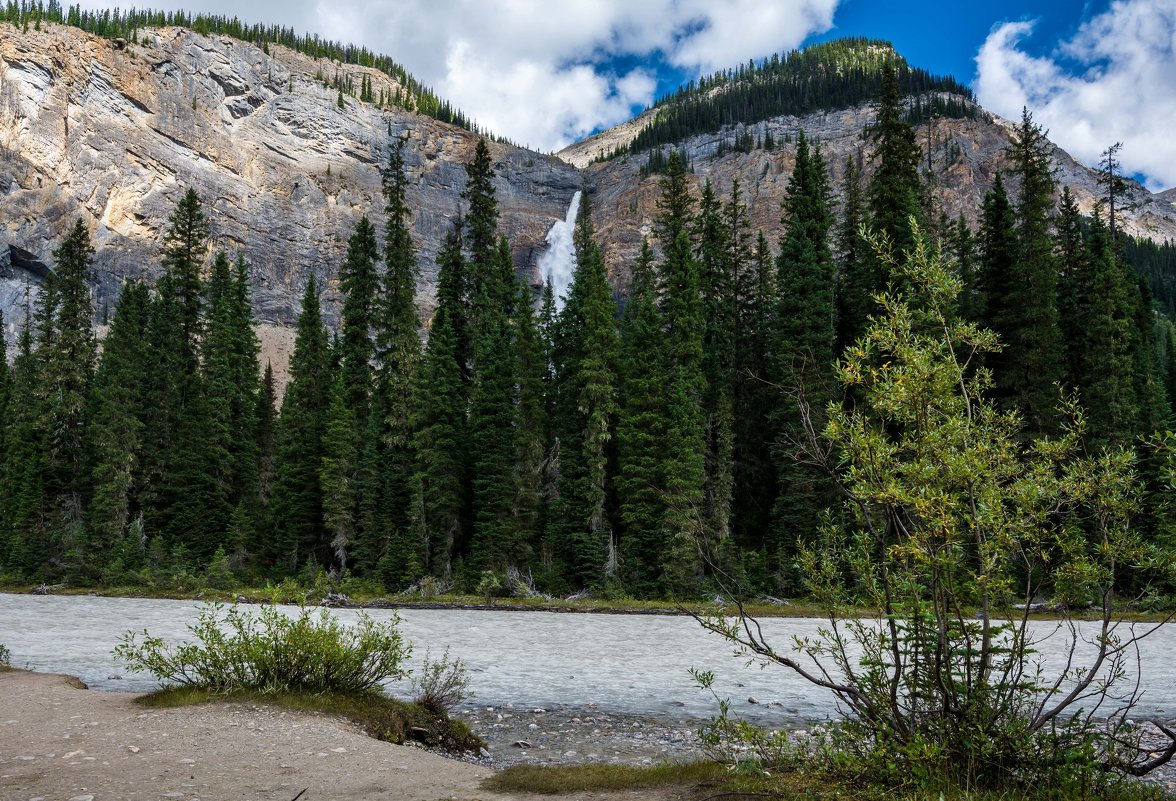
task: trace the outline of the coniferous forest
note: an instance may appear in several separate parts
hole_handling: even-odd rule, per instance
[[[998,333],[1004,348],[986,359],[1000,403],[1020,414],[1030,435],[1057,432],[1059,391],[1076,391],[1087,410],[1086,446],[1136,446],[1138,468],[1148,487],[1145,535],[1170,538],[1158,466],[1139,438],[1171,423],[1176,395],[1176,332],[1151,295],[1171,311],[1170,250],[1126,240],[1107,211],[1082,216],[1066,188],[1055,186],[1047,139],[1027,113],[1015,130],[1005,172],[985,198],[977,231],[962,220],[929,219],[917,147],[894,68],[883,68],[878,122],[870,131],[873,167],[868,181],[852,164],[836,205],[822,148],[800,134],[778,242],[750,229],[741,186],[723,198],[708,184],[693,192],[682,157],[672,152],[660,175],[659,218],[622,287],[611,286],[585,191],[575,232],[576,274],[561,310],[549,284],[539,295],[517,276],[499,221],[489,149],[482,141],[467,169],[463,208],[441,250],[433,319],[420,320],[415,302],[417,271],[401,146],[393,145],[384,175],[384,209],[357,224],[337,274],[344,299],[338,332],[326,329],[314,277],[306,282],[287,388],[279,403],[272,369],[259,370],[247,263],[209,250],[209,221],[201,198],[189,189],[170,216],[156,284],[126,283],[102,342],[95,337],[88,279],[94,250],[80,220],[54,253],[54,269],[33,296],[14,354],[0,354],[0,573],[6,581],[149,586],[255,584],[331,571],[393,593],[429,582],[466,591],[497,586],[563,594],[583,589],[648,598],[696,597],[715,592],[717,574],[758,593],[785,596],[801,591],[794,560],[800,543],[815,538],[835,494],[829,478],[797,458],[795,446],[828,408],[853,407],[855,397],[833,391],[833,364],[859,338],[892,276],[867,236],[897,252],[914,247],[920,229],[950,258],[963,287],[958,314]],[[1114,209],[1115,175],[1107,175],[1107,209]],[[818,419],[801,416],[798,393]]]

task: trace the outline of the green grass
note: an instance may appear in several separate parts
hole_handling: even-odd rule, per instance
[[[713,762],[666,763],[645,767],[627,765],[585,764],[557,766],[518,765],[506,769],[483,781],[482,787],[488,791],[508,793],[526,792],[550,795],[577,792],[643,789],[676,785],[700,785],[723,780],[727,773],[726,767]]]
[[[265,704],[292,710],[341,716],[360,726],[369,737],[396,744],[404,744],[410,740],[455,753],[476,752],[485,745],[463,722],[439,715],[412,704],[402,702],[378,693],[263,693],[251,690],[240,690],[222,693],[191,687],[171,687],[139,697],[137,703],[150,708],[170,708],[217,702],[231,702]]]
[[[977,791],[954,787],[888,787],[844,779],[820,770],[809,770],[802,767],[779,771],[770,776],[736,773],[713,761],[682,764],[666,763],[648,767],[590,764],[559,766],[520,765],[508,768],[484,781],[481,788],[493,792],[555,795],[582,792],[598,792],[674,788],[689,797],[734,801],[767,798],[783,801],[983,801],[1161,801],[1172,798],[1159,788],[1131,781],[1109,790],[1100,790],[1084,796],[1070,788],[1033,787],[996,791]]]

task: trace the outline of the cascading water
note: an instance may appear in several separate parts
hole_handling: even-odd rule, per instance
[[[574,230],[581,199],[581,191],[576,191],[569,206],[565,220],[557,221],[552,227],[546,237],[548,248],[540,258],[539,263],[540,272],[544,279],[551,281],[557,309],[562,310],[568,290],[571,284],[576,265],[574,243]]]

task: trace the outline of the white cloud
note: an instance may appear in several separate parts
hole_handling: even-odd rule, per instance
[[[632,107],[652,102],[656,86],[652,70],[660,63],[702,74],[796,47],[809,35],[830,29],[839,0],[258,0],[243,6],[238,0],[154,0],[146,5],[157,8],[199,10],[241,16],[251,22],[276,23],[341,41],[358,43],[394,58],[420,80],[491,131],[542,150],[555,150],[591,132],[629,119]],[[620,56],[633,65],[617,74],[605,63]],[[79,0],[87,8],[107,7],[107,0]]]
[[[1116,0],[1109,9],[1085,22],[1071,39],[1046,56],[1030,56],[1019,45],[1033,30],[1032,22],[1007,22],[993,29],[977,55],[978,76],[975,87],[982,105],[1005,117],[1016,119],[1025,105],[1050,133],[1050,138],[1078,158],[1093,165],[1107,146],[1122,140],[1121,160],[1126,172],[1142,174],[1153,191],[1176,184],[1176,0]]]
[[[619,55],[646,64],[653,59],[700,74],[799,45],[809,34],[829,29],[838,0],[647,0],[501,0],[492,3],[485,0],[320,0],[315,7],[318,29],[335,38],[362,41],[395,57],[417,76],[484,126],[519,142],[545,150],[556,149],[593,131],[629,119],[632,107],[652,101],[656,83],[647,66],[637,66],[617,74],[600,65]]]

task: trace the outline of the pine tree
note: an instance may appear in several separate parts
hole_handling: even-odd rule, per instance
[[[379,280],[375,264],[379,256],[375,229],[366,216],[362,216],[349,240],[347,253],[340,271],[339,282],[343,297],[341,317],[342,332],[340,346],[341,375],[344,385],[344,399],[360,429],[366,425],[372,381],[372,363],[374,354],[373,335],[376,329]]]
[[[1007,291],[999,307],[989,298],[994,330],[999,334],[1004,346],[994,378],[997,389],[1023,415],[1029,432],[1048,433],[1056,426],[1057,382],[1061,381],[1064,356],[1058,313],[1057,283],[1059,272],[1050,228],[1055,184],[1051,162],[1051,145],[1026,109],[1021,123],[1015,129],[1009,152],[1012,174],[1020,183],[1020,194],[1016,208],[1016,251]]]
[[[185,341],[193,356],[197,351],[201,332],[202,292],[201,272],[206,255],[209,230],[200,199],[194,189],[188,188],[169,219],[169,227],[165,235],[162,261],[164,269],[170,278],[170,289],[179,305],[179,316]]]
[[[102,358],[94,378],[88,439],[93,461],[91,476],[93,492],[88,511],[90,560],[95,565],[104,560],[127,535],[131,521],[141,510],[139,495],[143,480],[140,463],[144,425],[147,415],[139,388],[146,384],[148,364],[147,340],[150,300],[147,285],[141,282],[131,282],[123,286],[109,331],[103,343]]]
[[[816,533],[821,512],[829,505],[829,490],[823,478],[794,459],[795,443],[803,441],[804,423],[796,398],[803,397],[815,418],[814,425],[820,430],[826,404],[833,399],[830,387],[836,340],[834,320],[834,271],[829,239],[833,223],[827,170],[818,146],[811,153],[803,131],[798,137],[796,162],[783,205],[785,230],[777,263],[778,304],[776,308],[774,350],[776,383],[787,390],[773,417],[779,485],[772,528],[763,546],[771,567],[789,573],[798,541],[809,541]]]
[[[626,582],[633,592],[646,597],[657,594],[661,588],[661,573],[666,544],[663,534],[664,498],[661,492],[665,421],[665,371],[661,356],[664,347],[661,320],[658,310],[652,248],[646,239],[639,257],[632,269],[630,289],[621,328],[619,365],[620,395],[617,428],[618,474],[616,479],[620,521],[622,525],[621,565]],[[599,570],[607,555],[595,542],[596,547],[581,557],[584,563]]]
[[[406,200],[406,182],[402,141],[390,150],[389,164],[383,175],[385,204],[385,270],[376,319],[376,385],[373,394],[373,422],[364,443],[364,466],[361,472],[361,548],[356,555],[366,570],[382,564],[381,573],[384,582],[396,588],[406,586],[422,574],[425,557],[420,518],[411,512],[421,491],[417,478],[413,448],[414,382],[420,363],[419,321],[414,303],[418,268],[411,232],[410,212]]]
[[[52,320],[46,323],[52,327],[52,341],[39,354],[42,360],[42,378],[49,449],[46,494],[54,539],[60,538],[55,556],[66,557],[70,565],[78,565],[84,545],[83,517],[84,499],[89,487],[85,436],[89,409],[88,403],[96,356],[96,346],[92,329],[93,313],[90,294],[91,263],[94,255],[86,225],[79,219],[63,242],[54,252],[56,268],[53,280],[56,302]]]
[[[495,176],[491,163],[489,149],[484,139],[479,139],[473,160],[466,165],[467,183],[462,195],[469,208],[465,219],[466,231],[465,242],[469,249],[468,272],[468,285],[464,290],[471,303],[477,303],[477,299],[482,296],[484,283],[497,283],[496,263],[498,208],[492,181]],[[481,324],[474,309],[472,315],[475,327]],[[490,287],[490,294],[500,290]]]
[[[328,557],[327,543],[323,541],[323,504],[319,476],[323,455],[323,439],[331,392],[331,358],[327,331],[322,322],[320,304],[313,274],[307,284],[298,321],[294,350],[290,363],[290,379],[282,404],[278,427],[277,464],[273,497],[271,504],[273,524],[271,550],[267,555],[279,573],[290,573],[309,558],[322,564]]]
[[[664,565],[665,587],[672,595],[692,591],[700,571],[699,548],[703,538],[703,486],[705,467],[705,436],[702,401],[707,385],[702,369],[704,318],[699,269],[688,227],[691,221],[693,204],[686,177],[686,166],[679,153],[670,155],[659,204],[658,234],[662,245],[662,260],[659,266],[662,315],[665,321],[666,397],[662,474],[665,497],[664,530],[669,549]]]
[[[553,428],[558,439],[558,469],[556,485],[556,508],[551,512],[553,540],[558,543],[567,578],[576,586],[596,585],[606,578],[607,555],[613,551],[612,530],[606,508],[610,443],[617,413],[617,312],[600,246],[595,242],[590,196],[583,192],[575,232],[576,266],[566,303],[558,321],[553,360],[557,362]]]
[[[18,339],[16,356],[12,365],[8,404],[5,416],[6,432],[6,458],[3,477],[0,481],[5,526],[0,555],[9,570],[18,575],[33,577],[45,574],[51,553],[46,527],[46,507],[45,490],[48,471],[48,433],[43,414],[40,367],[37,354],[34,349],[32,327],[27,322]]]
[[[264,543],[268,540],[270,513],[270,505],[275,480],[277,452],[277,396],[276,383],[271,362],[267,361],[257,400],[255,438],[258,450],[257,489],[250,521],[250,527],[256,539],[244,543],[249,553],[256,557],[266,551]]]
[[[706,384],[703,406],[706,446],[704,496],[705,544],[710,553],[729,538],[733,479],[734,372],[738,314],[737,283],[745,251],[740,239],[746,240],[746,210],[738,196],[739,184],[735,181],[731,202],[722,208],[708,180],[703,189],[696,225],[697,249],[704,316],[702,369]]]
[[[426,489],[422,511],[427,570],[433,575],[447,577],[451,574],[452,560],[456,550],[465,543],[468,495],[467,389],[464,378],[465,363],[461,339],[464,328],[464,307],[461,292],[465,269],[462,253],[461,222],[450,232],[438,257],[438,305],[433,318],[425,354],[420,363],[413,404],[413,444],[417,459],[417,484]]]
[[[472,571],[501,570],[518,563],[520,545],[519,534],[513,514],[515,491],[516,356],[511,321],[515,295],[510,253],[506,240],[501,239],[492,267],[478,285],[471,309],[476,326],[473,342],[474,379],[471,387],[468,443],[472,468],[473,535],[467,565]]]
[[[870,220],[874,232],[888,238],[896,254],[912,248],[913,238],[910,220],[921,218],[920,185],[918,171],[920,152],[912,126],[906,121],[895,65],[889,62],[882,67],[882,83],[877,120],[871,132],[875,147],[870,159],[877,165],[868,189]],[[880,291],[884,286],[870,287],[870,293]]]
[[[347,570],[349,551],[354,539],[356,524],[356,479],[359,445],[359,437],[354,414],[348,403],[348,388],[341,373],[333,386],[323,434],[321,466],[318,473],[322,496],[323,524],[330,539],[329,545],[335,561],[340,570]]]
[[[1014,230],[1014,212],[1005,190],[1003,180],[998,172],[992,189],[986,193],[982,207],[980,235],[980,271],[978,285],[974,292],[976,308],[980,310],[980,321],[988,328],[994,328],[996,317],[1009,302],[1013,269],[1017,247]],[[998,370],[1003,357],[1000,353],[989,354],[988,362]]]
[[[762,545],[763,533],[769,529],[776,493],[776,471],[771,451],[770,418],[779,402],[779,391],[771,384],[774,374],[772,355],[777,304],[776,267],[767,238],[760,229],[746,275],[741,284],[739,314],[738,394],[735,409],[735,529],[741,544],[750,551],[759,552]]]
[[[513,516],[518,539],[518,564],[531,563],[539,543],[543,518],[544,461],[546,454],[546,432],[547,428],[544,387],[547,367],[544,344],[535,310],[535,297],[532,288],[524,281],[517,281],[513,320],[516,362],[515,370],[516,380],[514,492]]]
[[[963,287],[958,300],[960,318],[977,322],[982,319],[983,310],[981,305],[982,295],[980,288],[980,267],[977,241],[969,225],[961,212],[955,222],[950,226],[948,247],[955,266],[956,275]]]
[[[872,294],[885,287],[885,279],[879,273],[877,260],[873,257],[861,235],[860,228],[866,221],[866,210],[860,171],[856,159],[850,158],[846,161],[841,220],[836,233],[836,267],[837,271],[836,300],[837,335],[835,349],[839,354],[856,341],[865,330],[865,324],[875,307]]]

